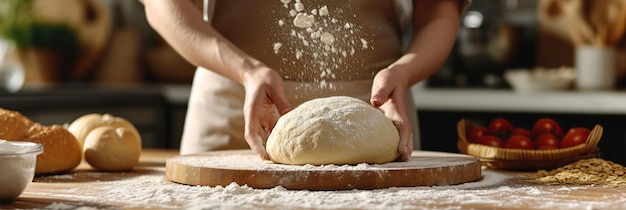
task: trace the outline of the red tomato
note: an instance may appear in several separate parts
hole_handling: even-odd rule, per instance
[[[533,136],[538,136],[545,133],[551,133],[557,136],[562,136],[563,134],[562,130],[560,126],[557,122],[550,118],[542,118],[535,122],[531,134]]]
[[[529,137],[518,135],[514,136],[513,136],[507,140],[505,146],[506,148],[517,149],[533,149],[534,147],[532,140]]]
[[[589,135],[590,134],[583,131],[576,131],[578,132],[573,132],[568,134],[563,138],[559,147],[562,148],[572,147],[577,145],[585,143]]]
[[[502,118],[498,118],[491,120],[488,126],[488,130],[490,134],[496,135],[502,137],[508,136],[514,128],[512,124],[507,120]]]
[[[486,127],[482,126],[476,126],[469,130],[468,135],[468,140],[473,143],[478,143],[480,139],[481,138],[486,135],[487,135],[488,131]]]
[[[527,130],[523,128],[514,128],[511,134],[511,136],[518,135],[526,136],[529,137],[530,135],[530,131]]]
[[[551,146],[558,147],[560,144],[560,139],[554,135],[550,133],[545,133],[543,134],[542,134],[535,139],[535,144],[537,148],[543,147],[546,146]]]
[[[549,145],[545,145],[547,146],[542,146],[537,148],[537,150],[547,150],[558,149],[558,148],[557,146]]]
[[[481,144],[489,146],[498,147],[503,147],[504,144],[502,140],[499,138],[495,136],[491,135],[486,135],[481,138],[480,139],[478,143]]]
[[[566,135],[570,133],[577,132],[581,132],[589,134],[590,132],[590,130],[586,128],[582,127],[573,127],[575,128],[570,128],[566,134]]]

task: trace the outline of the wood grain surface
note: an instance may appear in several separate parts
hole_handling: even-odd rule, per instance
[[[248,150],[231,150],[210,152],[193,155],[178,156],[166,160],[166,178],[171,181],[182,184],[208,186],[226,186],[233,182],[242,185],[247,185],[253,188],[263,189],[281,186],[287,189],[325,190],[376,189],[395,187],[432,186],[451,185],[475,181],[481,179],[481,168],[479,159],[469,156],[442,152],[414,151],[411,159],[407,162],[394,162],[383,164],[335,165],[316,166],[308,165],[301,166],[277,164],[262,161],[252,152]]]

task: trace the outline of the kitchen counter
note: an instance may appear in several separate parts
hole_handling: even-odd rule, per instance
[[[84,206],[101,209],[177,209],[190,207],[228,209],[252,208],[256,209],[297,208],[313,209],[317,208],[332,209],[417,209],[421,208],[434,209],[600,209],[626,209],[626,186],[615,187],[596,185],[575,186],[569,185],[543,185],[526,182],[522,180],[526,173],[483,169],[483,179],[476,182],[452,186],[397,188],[374,190],[326,191],[290,191],[279,187],[265,190],[259,190],[233,184],[222,187],[202,187],[183,185],[170,182],[164,179],[164,164],[166,159],[177,155],[177,151],[146,149],[142,154],[139,165],[132,172],[116,173],[94,171],[84,162],[70,174],[36,177],[26,190],[15,202],[5,205],[0,205],[0,209],[11,208],[23,208],[72,209]]]
[[[419,110],[423,109],[427,110],[464,111],[509,112],[514,112],[557,113],[596,114],[626,114],[626,92],[620,91],[549,91],[537,93],[519,93],[509,89],[471,89],[449,88],[427,88],[421,84],[411,87],[413,100]],[[164,96],[170,103],[186,105],[189,95],[190,87],[186,85],[169,85],[163,87]]]
[[[550,91],[535,93],[519,93],[512,90],[498,89],[463,89],[441,88],[424,88],[416,86],[412,88],[414,101],[418,109],[442,111],[497,112],[507,112],[516,113],[520,112],[531,113],[562,113],[585,114],[626,114],[626,92],[616,91]]]

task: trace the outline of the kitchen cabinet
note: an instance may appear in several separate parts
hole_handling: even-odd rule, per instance
[[[153,147],[160,148],[169,146],[169,137],[166,129],[169,125],[166,120],[167,107],[165,98],[160,87],[138,86],[98,86],[69,85],[65,86],[35,87],[28,87],[16,93],[11,94],[5,93],[0,93],[0,107],[7,109],[18,111],[32,120],[45,125],[60,124],[68,124],[82,115],[90,113],[107,113],[128,119],[135,125],[142,136],[142,143],[144,147]]]

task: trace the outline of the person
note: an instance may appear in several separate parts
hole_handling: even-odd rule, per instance
[[[149,23],[179,54],[198,68],[194,76],[181,143],[180,154],[187,154],[213,150],[250,148],[264,160],[269,160],[264,144],[279,117],[305,101],[315,98],[337,95],[346,95],[359,98],[380,109],[396,126],[400,134],[399,161],[407,161],[414,149],[414,133],[418,132],[415,107],[410,94],[410,87],[431,75],[444,63],[454,44],[463,7],[470,2],[457,0],[418,0],[413,2],[400,0],[348,0],[344,1],[322,0],[203,0],[143,0],[146,16]],[[323,44],[319,42],[314,31],[332,32]],[[403,44],[402,35],[406,25],[411,26],[410,42]],[[314,19],[296,20],[301,13]],[[325,45],[316,48],[312,44]]]

